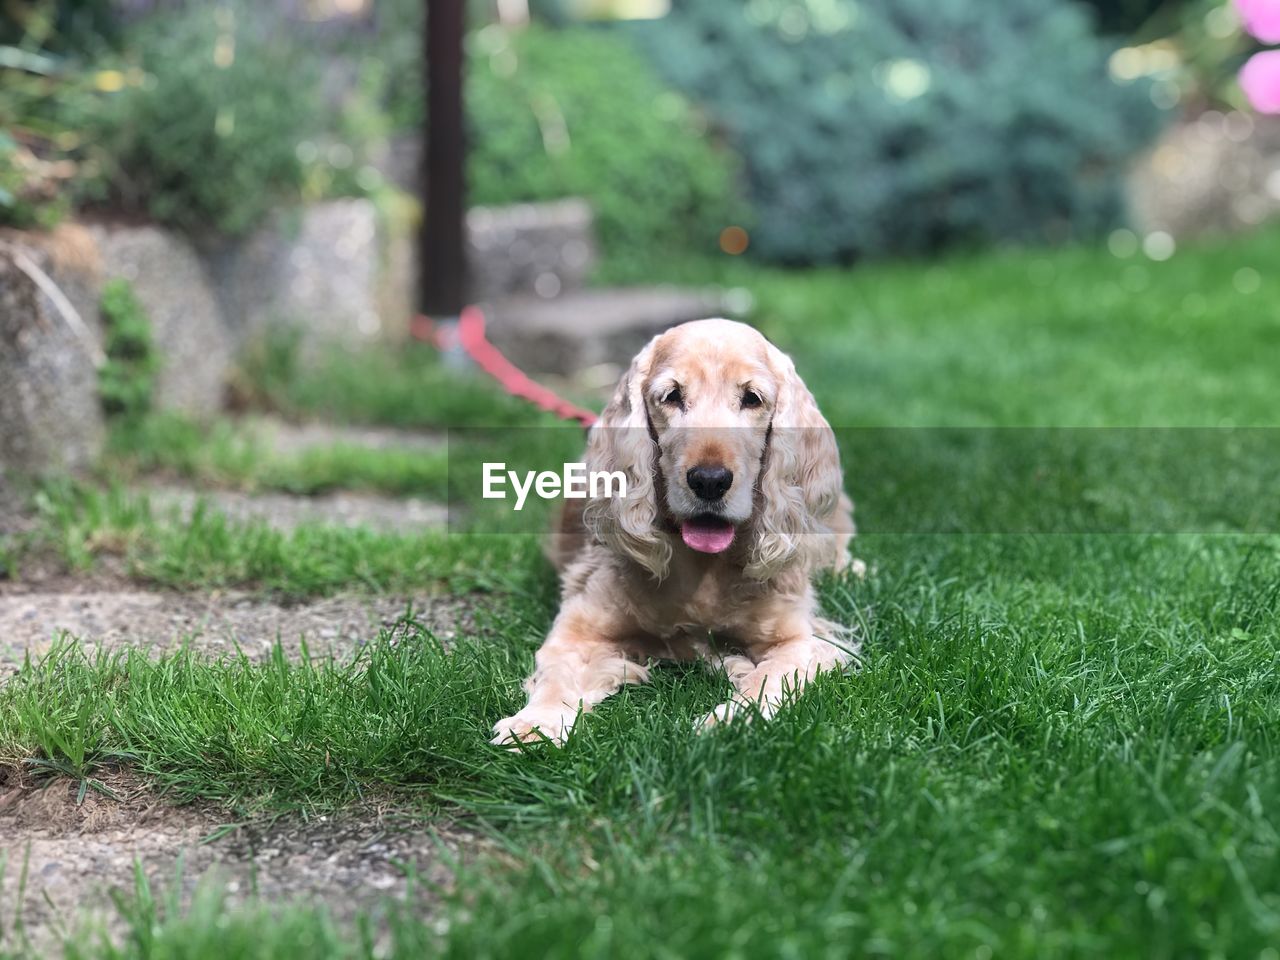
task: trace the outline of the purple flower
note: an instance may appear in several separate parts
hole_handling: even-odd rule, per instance
[[[1269,50],[1257,53],[1248,60],[1240,71],[1239,79],[1241,86],[1254,109],[1263,114],[1280,114],[1280,50]]]
[[[1264,43],[1280,43],[1280,0],[1234,0],[1234,4],[1247,32]]]

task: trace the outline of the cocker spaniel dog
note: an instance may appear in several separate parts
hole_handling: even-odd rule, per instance
[[[568,502],[550,550],[562,577],[562,605],[526,684],[527,706],[495,725],[493,743],[513,745],[544,739],[563,744],[578,718],[627,683],[645,682],[652,658],[701,659],[728,674],[735,693],[700,722],[705,729],[745,710],[768,716],[820,671],[842,667],[856,653],[845,630],[819,617],[811,578],[823,568],[863,570],[846,552],[854,532],[851,500],[844,494],[836,439],[790,359],[749,326],[719,318],[678,325],[654,338],[635,358],[587,441],[587,470],[623,472],[627,495]]]

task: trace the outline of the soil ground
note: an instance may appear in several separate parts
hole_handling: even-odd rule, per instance
[[[450,882],[455,864],[485,849],[489,842],[461,825],[440,820],[424,821],[373,809],[333,817],[285,818],[263,823],[235,824],[228,813],[211,807],[171,806],[124,772],[102,778],[114,798],[91,789],[80,800],[78,785],[61,778],[45,788],[12,768],[0,770],[0,855],[7,865],[0,883],[0,912],[9,926],[18,914],[35,956],[53,948],[61,936],[91,925],[119,933],[119,921],[111,906],[111,891],[134,889],[136,864],[141,866],[159,899],[180,882],[180,902],[188,904],[198,889],[213,888],[234,904],[255,893],[265,904],[323,903],[340,924],[360,911],[374,909],[386,897],[414,897],[416,909],[428,915]]]

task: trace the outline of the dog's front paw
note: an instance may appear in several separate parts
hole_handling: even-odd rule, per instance
[[[524,745],[548,741],[556,746],[563,746],[572,730],[575,718],[560,711],[542,710],[526,709],[498,722],[494,727],[491,743],[517,749]]]
[[[710,712],[695,722],[695,732],[704,733],[731,721],[736,716],[745,713],[749,716],[749,712],[742,711],[742,705],[732,702],[726,702],[717,706]]]
[[[715,728],[737,720],[745,722],[758,718],[765,720],[771,719],[777,712],[781,704],[780,700],[733,700],[722,703],[695,723],[695,731],[701,733],[709,731]]]

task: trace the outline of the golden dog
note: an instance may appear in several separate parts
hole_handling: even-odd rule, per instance
[[[819,617],[811,580],[819,569],[863,569],[847,552],[854,528],[834,435],[790,359],[749,326],[719,318],[682,324],[654,338],[635,359],[588,438],[586,460],[589,471],[621,471],[627,479],[627,496],[589,500],[580,508],[567,507],[552,541],[552,556],[562,576],[562,607],[536,658],[525,708],[495,725],[493,743],[515,744],[544,738],[563,744],[578,718],[627,683],[645,682],[651,658],[700,659],[727,672],[736,693],[701,721],[705,728],[748,708],[768,717],[818,672],[846,665],[856,652],[843,629]]]

